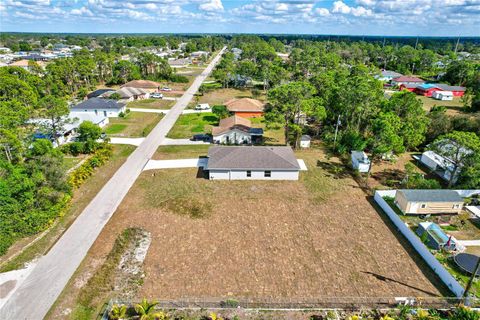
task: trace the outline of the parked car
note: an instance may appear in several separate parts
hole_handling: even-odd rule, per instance
[[[163,99],[163,94],[159,93],[154,93],[149,96],[152,98],[159,99]]]
[[[194,109],[197,110],[209,110],[210,108],[209,104],[207,103],[203,103],[205,104],[198,104],[197,107],[196,105]]]
[[[166,87],[163,87],[159,90],[164,91],[172,91],[172,89],[168,87],[164,86]]]
[[[206,134],[198,134],[194,135],[191,139],[193,141],[199,141],[210,142],[211,138],[210,135]]]

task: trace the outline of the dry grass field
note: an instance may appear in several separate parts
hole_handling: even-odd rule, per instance
[[[417,98],[422,101],[424,109],[428,112],[435,106],[443,106],[447,108],[447,114],[450,115],[456,115],[464,113],[462,112],[463,104],[460,97],[456,97],[451,101],[442,101],[434,99],[434,98],[417,95]]]
[[[208,92],[203,95],[198,96],[198,102],[197,101],[190,103],[189,107],[193,108],[197,103],[206,103],[210,104],[211,106],[216,105],[222,105],[229,100],[236,98],[253,98],[252,90],[248,89],[222,88],[224,89],[216,89]],[[265,99],[264,95],[254,98],[261,100]]]
[[[63,310],[74,307],[79,285],[104,261],[118,235],[128,227],[140,227],[151,233],[152,241],[144,263],[145,278],[137,296],[162,299],[229,297],[267,299],[285,298],[299,301],[318,297],[383,297],[406,296],[440,296],[442,291],[431,282],[439,282],[423,264],[403,238],[397,237],[381,214],[375,210],[365,194],[347,172],[341,169],[338,159],[326,159],[322,150],[298,151],[298,157],[306,161],[309,171],[302,172],[300,181],[210,181],[202,178],[197,169],[173,169],[143,172],[97,240],[56,306],[51,316],[61,317]],[[160,147],[155,158],[180,158],[206,155],[206,146]]]

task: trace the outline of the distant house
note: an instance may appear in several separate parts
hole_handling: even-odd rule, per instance
[[[394,71],[393,71],[382,69],[380,75],[376,75],[375,78],[381,81],[388,82],[390,82],[392,79],[397,78],[403,76],[403,75]]]
[[[399,90],[406,90],[410,92],[413,92],[418,85],[419,84],[403,84],[399,85]]]
[[[394,78],[391,80],[391,84],[394,86],[399,86],[403,84],[415,84],[419,85],[420,84],[425,83],[425,81],[417,77],[409,76],[402,76]]]
[[[208,172],[210,180],[298,180],[300,167],[292,149],[286,146],[276,147],[250,146],[215,146],[208,149],[208,160],[205,168]]]
[[[121,86],[122,88],[124,87],[128,87],[144,89],[149,91],[150,92],[159,91],[160,85],[160,84],[154,81],[146,80],[133,80],[128,82]]]
[[[188,66],[190,63],[191,65],[191,61],[190,59],[180,58],[181,59],[176,59],[168,60],[168,64],[173,68],[180,68]]]
[[[420,222],[415,233],[421,238],[425,237],[425,241],[428,246],[436,250],[444,249],[450,251],[463,251],[465,248],[452,236],[447,235],[437,224],[430,222]]]
[[[230,100],[225,103],[226,106],[229,111],[234,113],[235,115],[247,118],[256,117],[261,117],[264,112],[264,103],[258,100],[253,99],[249,98],[243,98],[239,99],[234,99]]]
[[[102,96],[107,98],[111,95],[115,93],[119,95],[122,102],[128,102],[136,100],[148,99],[150,95],[150,92],[145,89],[140,88],[128,87],[123,87],[118,90],[114,92],[108,92],[103,94]]]
[[[70,108],[71,112],[78,113],[84,112],[96,115],[102,115],[106,117],[118,117],[120,113],[125,112],[126,110],[126,105],[123,103],[116,101],[117,100],[98,98],[99,97],[86,100]]]
[[[195,51],[190,54],[191,57],[195,59],[199,59],[203,57],[208,57],[209,53],[210,52],[204,51]]]
[[[107,88],[103,89],[98,89],[94,91],[87,94],[86,99],[97,98],[95,97],[100,97],[104,94],[109,92],[113,93],[115,90]]]
[[[303,148],[310,148],[311,142],[311,137],[308,135],[302,135],[300,141],[300,147]]]
[[[441,91],[446,92],[451,92],[453,96],[463,96],[465,92],[466,88],[465,87],[457,86],[452,86],[445,84],[437,84],[433,83],[433,84],[428,83],[430,84],[423,83],[425,84],[418,85],[414,90],[414,92],[420,95],[431,97],[433,96],[435,92]]]
[[[401,211],[405,214],[425,215],[432,214],[458,214],[461,212],[464,202],[463,198],[454,190],[415,190],[397,190],[395,197],[395,203]]]
[[[352,151],[351,154],[352,167],[353,169],[363,173],[369,172],[371,164],[371,163],[368,157],[365,152],[361,151]]]
[[[14,62],[10,64],[9,65],[9,66],[14,67],[19,67],[25,69],[25,70],[30,71],[31,67],[29,63],[29,60],[23,59]]]
[[[262,142],[263,133],[263,129],[259,128],[252,128],[250,120],[236,115],[220,120],[219,126],[212,128],[213,143],[226,144],[253,144]]]

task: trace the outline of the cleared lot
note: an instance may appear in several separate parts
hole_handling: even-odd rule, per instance
[[[152,241],[144,265],[146,275],[138,295],[158,299],[199,298],[216,297],[289,298],[295,300],[332,296],[352,297],[435,296],[441,293],[430,281],[437,281],[421,263],[410,248],[394,235],[349,175],[337,172],[331,174],[322,168],[326,160],[321,151],[302,151],[298,156],[306,161],[309,171],[303,172],[299,182],[232,181],[210,181],[200,178],[197,169],[176,169],[144,172],[140,177],[95,243],[56,310],[58,314],[75,303],[76,288],[73,284],[84,283],[86,277],[101,264],[119,234],[127,227],[141,227],[152,233]],[[189,146],[176,147],[162,147],[156,156],[168,155],[172,158],[206,154],[203,146],[191,151]]]

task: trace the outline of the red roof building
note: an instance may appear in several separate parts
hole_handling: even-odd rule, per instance
[[[392,79],[391,83],[393,86],[398,85],[398,86],[402,84],[415,84],[419,85],[420,84],[425,83],[425,81],[419,78],[410,76],[402,76]]]

